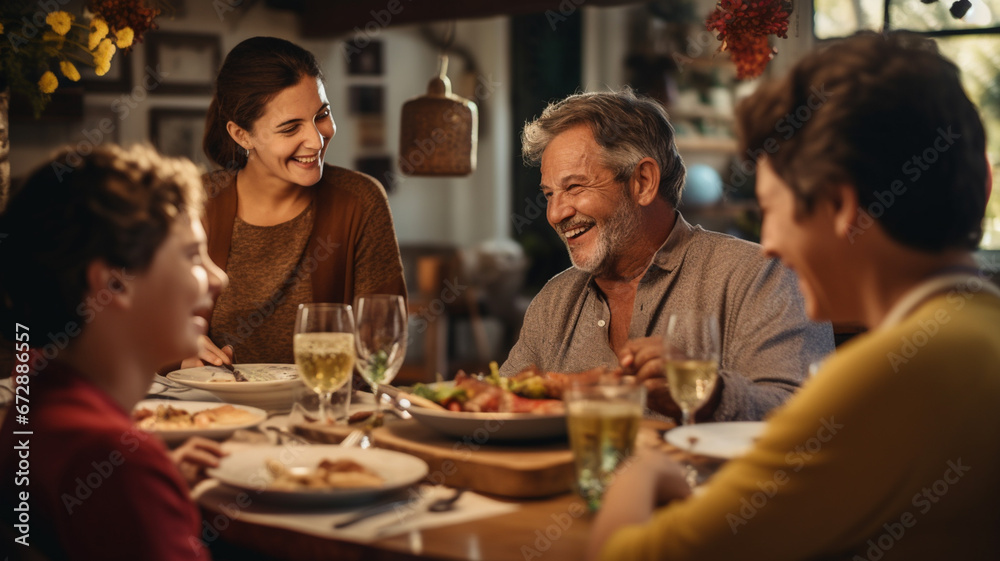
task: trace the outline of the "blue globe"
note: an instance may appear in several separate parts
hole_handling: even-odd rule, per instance
[[[682,205],[687,206],[709,206],[719,201],[723,194],[723,182],[718,172],[711,166],[704,164],[694,164],[687,168],[686,180],[682,194]]]

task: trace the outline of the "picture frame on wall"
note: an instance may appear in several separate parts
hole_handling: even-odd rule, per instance
[[[382,85],[353,85],[349,87],[348,93],[350,114],[356,116],[381,116],[384,112],[384,103],[385,91]]]
[[[161,82],[150,93],[204,95],[211,94],[217,72],[221,65],[222,58],[220,37],[216,34],[161,32],[147,33],[145,41],[146,65],[155,70]]]
[[[375,156],[362,156],[355,159],[355,170],[372,176],[382,184],[387,194],[391,195],[395,192],[396,186],[394,180],[392,157],[385,155],[377,155]]]
[[[348,75],[362,75],[375,76],[383,74],[383,64],[382,43],[380,40],[372,39],[367,44],[362,47],[358,46],[356,41],[347,43],[344,51],[348,56]]]
[[[180,108],[152,108],[149,113],[149,121],[150,138],[155,148],[163,154],[176,157],[187,157],[195,163],[209,170],[212,166],[202,150],[202,142],[204,134],[207,111],[202,109]]]
[[[133,84],[133,76],[131,54],[125,54],[119,53],[111,59],[110,69],[102,76],[97,76],[92,69],[88,69],[81,73],[81,78],[79,82],[87,93],[128,92],[132,90]]]

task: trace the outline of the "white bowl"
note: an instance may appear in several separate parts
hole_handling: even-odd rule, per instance
[[[308,391],[294,364],[238,364],[234,367],[250,381],[236,383],[231,372],[224,368],[215,366],[205,366],[178,370],[169,373],[165,376],[172,381],[209,392],[225,402],[246,405],[262,409],[284,411],[290,410],[301,392]]]

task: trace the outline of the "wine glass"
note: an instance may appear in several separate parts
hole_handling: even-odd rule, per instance
[[[330,408],[331,395],[347,383],[354,369],[355,357],[354,347],[355,329],[351,306],[344,304],[316,303],[305,303],[298,306],[293,339],[294,358],[301,378],[319,397],[319,415],[322,421],[331,423]]]
[[[682,410],[682,425],[693,425],[694,412],[708,400],[714,389],[717,381],[720,350],[719,323],[715,315],[692,310],[672,313],[669,318],[665,342],[665,365],[667,382],[671,396]]]
[[[716,315],[690,310],[673,313],[669,316],[665,345],[665,365],[667,382],[671,396],[681,409],[683,426],[694,425],[694,414],[711,396],[717,383],[720,352],[719,324]],[[700,473],[694,464],[685,461],[686,480],[693,489],[699,483]],[[688,453],[692,454],[698,438],[692,434],[688,439],[689,445]]]
[[[356,316],[356,349],[359,360],[357,366],[360,374],[371,386],[375,399],[376,407],[372,422],[378,423],[382,416],[379,386],[391,382],[398,372],[405,357],[407,342],[407,326],[408,316],[405,302],[402,296],[385,294],[359,296],[355,298]]]

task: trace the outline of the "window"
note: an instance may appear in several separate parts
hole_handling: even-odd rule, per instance
[[[962,70],[963,83],[971,100],[979,107],[987,132],[988,155],[993,169],[993,186],[992,195],[987,207],[984,238],[980,246],[984,249],[1000,249],[1000,0],[971,0],[972,6],[962,19],[956,19],[950,14],[951,0],[940,0],[929,5],[916,0],[814,0],[814,33],[817,39],[822,40],[846,36],[858,30],[903,29],[927,35],[936,41],[942,53],[956,63]]]

